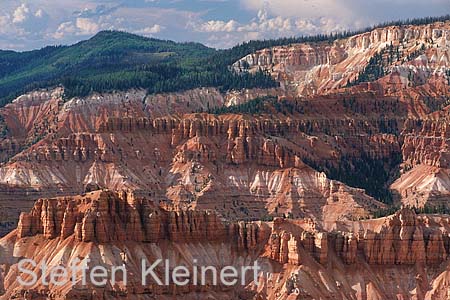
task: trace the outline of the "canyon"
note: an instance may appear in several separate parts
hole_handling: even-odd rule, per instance
[[[224,92],[216,88],[201,88],[175,93],[149,94],[139,89],[101,93],[66,99],[63,86],[37,90],[18,97],[0,110],[0,237],[0,299],[164,299],[448,299],[449,282],[450,226],[448,199],[450,195],[449,115],[450,95],[450,25],[448,21],[422,25],[389,26],[329,42],[315,42],[274,47],[257,51],[238,60],[230,68],[239,73],[267,71],[281,86],[270,89],[258,88]],[[257,282],[248,280],[239,288],[194,286],[144,287],[134,280],[127,285],[45,287],[38,284],[25,290],[17,282],[19,260],[25,258],[48,262],[51,266],[68,265],[76,258],[91,258],[91,265],[112,266],[126,264],[130,277],[137,273],[141,257],[174,259],[178,263],[192,267],[192,258],[216,267],[251,265],[255,260],[264,268]],[[374,72],[373,61],[380,63]],[[372,80],[359,82],[364,76]]]

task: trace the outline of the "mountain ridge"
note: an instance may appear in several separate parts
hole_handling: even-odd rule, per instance
[[[37,88],[44,88],[62,85],[66,88],[67,97],[85,96],[92,92],[104,92],[134,88],[143,88],[152,93],[181,91],[204,86],[217,87],[225,91],[235,89],[276,87],[277,85],[267,73],[238,75],[229,72],[229,66],[246,55],[265,48],[296,43],[305,43],[319,41],[333,41],[378,28],[395,25],[422,24],[450,20],[450,16],[417,19],[386,23],[361,30],[294,38],[282,38],[274,40],[250,41],[225,50],[216,50],[194,42],[182,43],[145,37],[121,31],[101,31],[89,39],[69,46],[48,46],[42,49],[24,52],[0,51],[0,103],[2,107],[16,97]],[[82,73],[84,76],[74,76]]]

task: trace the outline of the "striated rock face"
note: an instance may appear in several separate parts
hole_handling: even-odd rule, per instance
[[[298,265],[302,264],[300,249],[304,249],[309,254],[322,264],[326,264],[328,255],[328,245],[327,234],[323,232],[299,231],[301,232],[287,232],[285,231],[277,232],[276,227],[283,223],[280,219],[276,219],[275,222],[272,234],[269,240],[270,258],[283,264]]]
[[[29,214],[22,214],[18,229],[0,240],[0,287],[0,295],[6,299],[26,297],[55,297],[59,299],[85,298],[96,299],[111,299],[120,294],[130,297],[143,297],[150,294],[162,299],[196,299],[205,295],[213,299],[290,299],[294,296],[316,299],[327,297],[339,299],[374,297],[390,300],[399,295],[408,299],[420,293],[419,299],[427,299],[433,295],[437,299],[446,299],[442,294],[442,286],[449,277],[444,270],[448,267],[450,218],[433,215],[416,215],[412,210],[402,209],[392,216],[372,220],[339,222],[340,231],[325,231],[311,219],[300,219],[294,220],[277,218],[272,222],[226,222],[213,213],[197,211],[168,211],[156,205],[148,198],[129,192],[97,191],[81,196],[39,200]],[[192,259],[196,259],[198,265],[218,266],[231,265],[237,267],[250,264],[255,260],[263,267],[258,287],[249,277],[244,286],[228,287],[210,285],[199,287],[190,284],[184,287],[173,285],[167,287],[143,286],[135,274],[139,274],[138,263],[143,257],[147,259],[168,258],[176,265],[192,266]],[[23,290],[14,279],[17,275],[17,257],[33,259],[38,262],[45,262],[51,266],[69,266],[74,259],[90,257],[92,266],[101,265],[108,268],[125,264],[130,279],[125,286],[122,281],[114,286],[107,284],[102,290],[89,284],[83,288],[69,285],[45,287],[37,285]]]
[[[342,259],[344,263],[348,264],[352,264],[356,263],[356,259],[358,252],[358,248],[359,244],[358,235],[353,233],[340,233],[335,235],[331,241],[338,256]]]
[[[28,297],[54,297],[61,299],[85,298],[96,299],[109,298],[119,294],[137,297],[152,294],[173,299],[185,295],[193,299],[199,295],[208,294],[215,299],[234,299],[240,293],[244,292],[245,285],[234,289],[224,286],[197,286],[193,284],[177,287],[172,282],[170,286],[142,285],[139,269],[143,258],[152,261],[158,258],[168,258],[173,264],[177,263],[192,267],[194,258],[199,266],[214,266],[221,268],[222,264],[234,266],[238,268],[253,264],[267,241],[271,228],[263,222],[227,222],[211,211],[168,211],[157,205],[150,198],[138,195],[130,191],[113,192],[107,191],[95,191],[81,196],[65,197],[38,200],[31,212],[21,214],[18,229],[0,241],[0,296],[6,299]],[[90,258],[90,267],[101,265],[107,267],[127,265],[127,285],[122,279],[118,285],[108,285],[104,288],[97,288],[90,283],[86,286],[71,286],[71,281],[63,285],[42,286],[38,284],[25,289],[15,280],[18,275],[16,266],[18,259],[8,256],[13,253],[19,257],[32,259],[40,263],[45,262],[51,266],[70,265],[74,259]],[[250,275],[244,282],[251,283]],[[74,274],[78,279],[81,274]],[[15,250],[10,252],[11,245]],[[159,269],[155,272],[163,274]]]
[[[404,170],[425,165],[437,168],[423,177],[416,176],[424,173],[418,170],[392,185],[405,204],[424,205],[429,198],[441,205],[449,186],[446,132],[447,114],[444,108],[450,95],[448,86],[449,54],[449,23],[438,22],[430,25],[386,27],[331,43],[309,43],[264,49],[248,55],[234,64],[235,70],[251,72],[260,68],[268,70],[283,84],[279,89],[254,89],[221,93],[215,88],[203,88],[177,93],[148,95],[142,90],[89,95],[83,98],[62,100],[62,88],[37,91],[22,96],[0,110],[0,168],[0,184],[16,189],[29,189],[44,196],[78,193],[103,188],[114,190],[137,189],[152,193],[162,201],[170,201],[176,206],[211,205],[208,194],[233,194],[241,202],[257,202],[256,208],[247,205],[244,211],[230,212],[233,217],[250,219],[270,213],[274,216],[291,213],[306,200],[301,193],[299,199],[287,183],[299,180],[288,173],[284,180],[268,180],[290,168],[298,175],[305,165],[335,175],[341,166],[353,172],[357,160],[375,160],[386,165],[387,173],[396,174],[397,157],[402,156]],[[240,104],[269,94],[279,101],[268,110],[251,116],[247,114],[209,115],[203,112],[213,108]],[[386,75],[374,81],[348,87],[376,53],[381,51]],[[0,206],[5,207],[16,223],[18,216],[5,199],[0,199]],[[362,205],[364,212],[352,217],[340,212],[340,217],[353,218],[370,213],[369,205]],[[190,176],[192,168],[203,170],[201,176]],[[315,208],[313,213],[296,214],[310,217],[322,209]],[[283,206],[279,215],[273,213],[279,205]],[[21,211],[29,209],[30,205],[20,207]],[[352,186],[361,186],[347,180]],[[323,198],[332,199],[320,192]],[[354,198],[361,198],[357,191]]]
[[[439,229],[427,228],[427,224],[428,220],[417,218],[413,211],[404,208],[393,217],[387,220],[387,222],[378,232],[366,231],[364,235],[364,253],[368,263],[385,264],[414,264],[419,263],[434,264],[438,264],[446,260],[449,253],[448,246],[448,232],[441,232]]]
[[[357,299],[394,299],[399,296],[408,299],[447,299],[446,284],[449,275],[444,269],[448,267],[449,243],[449,218],[441,216],[416,215],[412,210],[404,208],[393,215],[385,218],[364,221],[339,223],[340,231],[324,232],[309,220],[275,220],[265,253],[270,259],[282,264],[282,271],[278,271],[269,276],[266,293],[268,299],[279,297],[283,299],[317,299],[329,297],[333,299],[347,299],[349,293]]]
[[[19,97],[10,104],[3,108],[0,114],[0,161],[5,162],[21,151],[23,147],[29,146],[55,131],[57,127],[58,118],[57,113],[61,107],[63,102],[62,97],[63,90],[59,88],[49,91],[36,91]]]
[[[422,26],[400,26],[380,28],[369,32],[338,40],[331,44],[327,42],[298,44],[274,47],[269,49],[264,49],[248,55],[235,63],[232,67],[239,72],[253,72],[260,69],[268,71],[274,78],[278,80],[289,90],[298,95],[322,94],[346,86],[348,82],[355,79],[368,63],[370,58],[389,46],[398,47],[402,57],[397,59],[397,63],[390,64],[386,69],[387,72],[403,73],[403,85],[407,82],[408,75],[412,70],[418,78],[424,78],[434,73],[442,72],[444,67],[448,69],[449,65],[450,27],[449,23],[438,23]],[[422,48],[422,44],[426,48],[434,48],[410,63],[404,63],[409,55]]]
[[[32,188],[48,197],[92,191],[100,188],[141,190],[158,200],[171,204],[173,208],[195,208],[216,210],[225,218],[247,220],[258,219],[269,214],[276,216],[292,214],[296,217],[306,216],[332,223],[336,219],[365,217],[383,205],[365,194],[363,190],[351,188],[337,181],[328,179],[323,173],[312,170],[307,165],[326,165],[336,168],[343,157],[358,157],[363,154],[373,159],[388,160],[401,150],[399,141],[395,135],[384,130],[389,124],[400,124],[407,110],[395,115],[394,108],[403,108],[396,99],[379,98],[375,95],[359,94],[354,101],[359,105],[364,105],[366,114],[352,114],[338,95],[314,99],[311,103],[294,102],[303,113],[290,115],[278,114],[276,119],[266,115],[254,116],[232,115],[189,114],[174,116],[150,117],[140,98],[140,92],[130,92],[125,94],[93,95],[85,99],[72,99],[59,108],[57,128],[37,143],[22,151],[0,168],[0,183],[18,188]],[[385,114],[385,119],[379,119],[379,114]],[[31,206],[23,206],[22,211]]]
[[[0,183],[5,196],[0,193],[0,205],[6,216],[0,222],[7,233],[17,224],[19,212],[28,210],[37,198],[76,194],[104,188],[115,190],[129,189],[142,191],[174,209],[213,209],[227,219],[248,220],[282,216],[309,217],[321,222],[329,230],[336,220],[367,217],[383,205],[367,195],[386,188],[398,173],[398,163],[402,161],[403,176],[391,186],[396,192],[396,200],[411,205],[423,206],[430,202],[438,206],[445,204],[450,188],[446,134],[447,112],[442,108],[450,95],[448,84],[448,24],[437,23],[429,26],[386,28],[338,41],[334,44],[314,43],[262,50],[247,57],[251,71],[259,67],[266,68],[274,74],[278,72],[283,85],[280,89],[232,91],[222,95],[217,89],[205,88],[177,93],[150,95],[141,90],[90,95],[86,97],[63,100],[61,88],[50,91],[38,91],[24,95],[0,110],[0,132],[6,132],[0,136]],[[367,63],[374,54],[390,46],[391,41],[394,48],[399,47],[399,57],[391,61],[389,52],[384,52],[387,75],[375,81],[344,88]],[[273,103],[256,114],[230,114],[214,115],[200,112],[213,108],[240,104],[268,94],[274,96]],[[353,177],[376,176],[364,166],[372,163],[387,174],[372,192],[368,183],[379,179],[363,178],[358,183],[350,175],[359,170],[367,172]],[[11,205],[11,190],[17,191],[17,205]],[[368,193],[348,186],[366,188]]]
[[[388,265],[440,264],[445,261],[450,253],[449,245],[450,239],[448,230],[449,226],[448,219],[441,218],[441,224],[436,224],[434,220],[429,217],[417,216],[411,209],[402,209],[392,216],[385,218],[380,225],[375,224],[380,221],[363,221],[359,225],[359,230],[355,232],[335,231],[327,233],[317,229],[315,224],[310,221],[289,221],[281,219],[276,219],[273,226],[272,233],[269,239],[268,250],[270,258],[283,264],[302,265],[301,257],[304,250],[322,264],[326,264],[331,250],[346,264],[356,264],[358,255],[369,264]]]
[[[181,114],[195,112],[206,112],[211,109],[224,106],[229,107],[229,106],[242,104],[258,97],[272,96],[277,97],[283,92],[277,89],[248,89],[240,91],[230,91],[223,94],[219,92],[216,88],[202,88],[178,93],[166,93],[146,96],[144,102],[146,111],[150,117],[155,118],[173,114]]]
[[[58,237],[65,239],[73,234],[79,242],[89,242],[94,241],[103,242],[132,240],[141,241],[155,241],[159,239],[161,234],[159,212],[153,210],[149,202],[136,199],[130,194],[124,193],[117,194],[110,192],[95,192],[84,197],[47,199],[39,199],[30,213],[25,213],[21,215],[17,232],[19,238],[41,234],[50,239]],[[145,224],[140,220],[146,220]]]
[[[403,175],[393,183],[392,188],[402,197],[402,202],[406,205],[421,207],[427,206],[442,207],[447,207],[447,198],[450,194],[450,163],[448,122],[449,116],[448,106],[443,109],[430,114],[422,119],[408,119],[405,123],[405,127],[402,133],[404,139],[402,147],[403,161]]]
[[[60,238],[65,239],[73,235],[78,242],[93,242],[102,243],[131,241],[138,242],[157,242],[161,240],[168,240],[176,243],[195,242],[210,240],[219,242],[232,238],[236,239],[236,248],[243,250],[254,249],[259,241],[264,238],[259,232],[259,227],[255,224],[247,224],[243,222],[229,226],[214,213],[201,211],[165,211],[155,206],[149,199],[137,197],[131,192],[118,192],[99,191],[80,196],[38,200],[30,213],[22,213],[17,230],[18,239],[41,234],[48,239]]]
[[[412,167],[422,164],[443,168],[450,168],[450,157],[448,151],[450,145],[448,140],[450,136],[449,119],[450,117],[448,108],[431,114],[421,120],[414,120],[410,119],[406,122],[403,134],[404,136],[404,143],[402,149],[404,159],[406,164]]]

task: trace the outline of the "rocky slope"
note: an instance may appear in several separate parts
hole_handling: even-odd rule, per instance
[[[20,97],[0,111],[6,132],[1,138],[3,164],[0,168],[0,182],[25,194],[48,196],[79,193],[104,187],[112,189],[131,188],[153,193],[162,201],[178,207],[194,207],[216,209],[230,218],[253,219],[270,213],[274,216],[286,214],[312,217],[324,221],[365,216],[381,205],[358,191],[323,178],[319,171],[325,171],[332,179],[339,179],[348,185],[369,188],[369,193],[383,200],[375,191],[383,187],[379,184],[373,188],[347,179],[369,159],[373,167],[386,169],[383,180],[394,175],[399,156],[403,156],[405,171],[413,163],[426,163],[424,157],[432,156],[431,160],[438,160],[428,147],[422,151],[414,149],[419,139],[414,132],[417,121],[435,118],[427,115],[445,105],[450,94],[446,69],[448,65],[445,59],[439,59],[440,70],[436,69],[436,54],[447,56],[446,31],[447,25],[438,23],[429,28],[443,28],[441,36],[425,44],[426,34],[419,34],[418,45],[427,45],[414,50],[422,58],[390,64],[389,74],[374,82],[361,84],[343,89],[339,86],[306,98],[295,98],[289,89],[236,91],[224,95],[213,89],[201,89],[176,94],[146,95],[141,91],[107,94],[95,94],[82,99],[63,100],[61,89],[31,93]],[[282,109],[276,107],[260,115],[212,115],[191,113],[247,102],[252,99],[266,95],[276,96]],[[327,215],[331,210],[325,208],[330,199],[341,199],[342,207],[358,204],[349,214],[343,209],[337,214]],[[372,41],[367,50],[396,43],[400,40],[409,45],[413,37]],[[17,223],[17,212],[9,209],[2,225],[9,231]],[[406,186],[392,185],[402,198],[417,177],[412,175]],[[18,208],[23,211],[32,207],[29,198],[17,195],[24,204]],[[359,36],[345,41],[351,45],[364,48]],[[10,207],[10,199],[0,197],[0,206]],[[427,202],[430,197],[426,196],[423,201],[405,199],[403,203]],[[357,62],[356,49],[348,56]],[[366,60],[372,55],[363,51]],[[439,188],[438,197],[446,192]],[[427,134],[428,125],[420,133]],[[362,182],[371,182],[369,177]]]
[[[398,200],[405,204],[422,207],[427,206],[441,207],[446,204],[450,183],[448,165],[448,153],[446,127],[449,101],[450,22],[438,22],[422,26],[395,26],[382,28],[330,43],[314,43],[283,46],[258,51],[243,58],[234,64],[235,71],[244,72],[253,72],[260,69],[266,70],[282,83],[288,94],[309,98],[314,95],[349,93],[353,94],[363,90],[372,92],[385,97],[392,97],[399,100],[406,112],[396,109],[397,113],[404,116],[398,123],[396,136],[402,149],[402,176],[392,186]],[[370,79],[368,83],[357,84],[357,79],[363,75]],[[375,60],[382,69],[381,75],[372,64]]]
[[[0,110],[0,236],[11,232],[0,241],[0,290],[4,299],[113,299],[123,297],[134,299],[178,299],[374,299],[448,299],[449,218],[443,215],[416,215],[407,208],[382,219],[371,219],[395,205],[433,206],[441,211],[449,210],[450,173],[448,141],[450,26],[448,22],[419,26],[388,27],[331,43],[310,43],[261,50],[238,61],[233,67],[240,73],[265,68],[283,84],[280,89],[233,91],[224,94],[215,89],[206,88],[177,93],[149,95],[139,90],[90,95],[84,98],[64,99],[62,88],[37,91],[22,96]],[[154,259],[169,257],[190,266],[193,257],[206,264],[242,266],[257,259],[271,275],[261,275],[259,286],[248,280],[242,288],[169,287],[164,289],[143,288],[134,280],[129,287],[107,285],[106,289],[35,286],[26,290],[16,284],[17,265],[20,258],[50,261],[52,265],[67,265],[77,257],[90,257],[93,265],[121,265],[126,260],[131,277],[138,272],[139,261],[143,256]],[[378,73],[374,72],[374,60],[378,63]],[[233,113],[225,113],[233,105]]]
[[[327,232],[311,219],[291,220],[277,218],[272,222],[227,222],[210,211],[166,211],[149,198],[137,195],[129,191],[118,192],[98,191],[81,196],[39,199],[30,213],[22,213],[17,230],[0,240],[0,292],[2,299],[20,298],[33,299],[71,299],[75,298],[100,299],[114,299],[122,297],[133,299],[151,299],[155,295],[160,299],[195,299],[208,295],[209,299],[393,299],[445,299],[448,275],[443,266],[448,265],[450,218],[436,216],[418,216],[406,208],[386,218],[363,221],[338,222],[335,230]],[[194,258],[201,265],[250,265],[256,259],[261,267],[258,285],[250,279],[239,288],[193,286],[158,288],[142,285],[138,277],[131,274],[140,274],[139,262],[142,257],[149,259],[170,258],[176,263],[191,266]],[[45,261],[49,267],[68,266],[77,258],[81,258],[90,257],[90,266],[100,265],[108,268],[126,263],[129,281],[125,287],[123,280],[115,285],[107,284],[103,289],[90,285],[83,287],[77,285],[49,286],[35,285],[24,290],[15,279],[20,274],[17,268],[19,259],[28,258],[40,263]],[[42,278],[48,275],[39,273]]]
[[[268,299],[339,299],[447,299],[447,285],[448,275],[446,270],[448,263],[448,218],[437,216],[417,216],[410,210],[404,209],[389,217],[360,222],[348,222],[340,224],[340,230],[326,233],[320,231],[309,222],[299,221],[276,220],[273,225],[271,234],[265,255],[282,264],[282,271],[277,273],[259,290],[265,292]]]
[[[231,289],[225,290],[219,287],[204,291],[205,287],[186,286],[178,288],[174,285],[159,290],[140,284],[140,277],[132,274],[140,274],[140,261],[144,256],[150,261],[159,257],[177,259],[173,263],[192,263],[192,258],[198,259],[200,264],[217,265],[221,262],[236,266],[256,258],[255,253],[259,243],[264,241],[270,232],[264,223],[226,223],[213,213],[206,211],[167,211],[155,205],[151,199],[137,196],[130,192],[115,193],[104,191],[98,191],[81,196],[39,200],[31,211],[22,215],[17,229],[0,241],[0,264],[2,268],[0,275],[0,292],[2,299],[20,298],[33,299],[85,299],[112,299],[125,296],[149,299],[155,294],[162,296],[158,299],[171,299],[187,294],[194,298],[203,292],[211,293],[215,299],[233,299],[235,294]],[[40,279],[35,286],[24,289],[16,279],[19,274],[16,267],[20,258],[30,258],[40,263],[46,261],[49,266],[64,265],[69,266],[73,260],[90,257],[90,265],[119,266],[126,263],[129,281],[122,280],[116,285],[98,289],[91,284],[85,287],[77,280],[80,285],[72,286],[72,281],[64,286],[43,286]]]
[[[382,199],[376,192],[382,185],[372,187],[348,179],[352,172],[363,178],[362,182],[371,182],[370,178],[364,179],[364,162],[369,160],[372,168],[384,168],[383,181],[393,177],[401,156],[403,170],[425,164],[438,168],[417,184],[416,172],[405,173],[393,186],[400,197],[408,198],[413,188],[424,187],[420,194],[423,199],[402,200],[406,203],[426,203],[432,194],[438,198],[446,194],[446,165],[445,126],[441,126],[446,114],[442,109],[450,95],[448,84],[448,22],[423,26],[379,29],[330,44],[303,44],[264,50],[245,58],[251,69],[257,67],[279,68],[283,78],[290,77],[284,89],[235,91],[224,95],[213,89],[200,89],[176,94],[146,95],[141,91],[94,95],[81,99],[63,100],[63,89],[34,92],[20,97],[0,111],[3,132],[0,144],[3,164],[0,168],[0,182],[9,188],[21,191],[18,196],[24,204],[18,210],[27,210],[33,204],[20,194],[50,196],[62,194],[76,194],[89,190],[103,188],[117,189],[128,188],[154,193],[159,200],[178,207],[214,208],[230,218],[259,218],[268,212],[273,215],[292,214],[328,221],[326,203],[333,199],[357,205],[356,212],[332,214],[330,221],[345,217],[361,217],[380,205],[358,191],[327,179],[323,175],[308,168],[305,164],[347,184],[367,188],[368,192]],[[193,113],[223,106],[236,105],[267,95],[276,96],[280,104],[259,115],[212,115]],[[395,50],[395,55],[383,52],[386,75],[373,82],[357,84],[342,88],[365,68],[371,57],[386,48]],[[17,223],[17,212],[8,209],[2,224],[10,229]],[[10,198],[1,196],[0,206],[10,207]],[[310,87],[306,76],[319,81]],[[433,174],[439,174],[439,183],[433,184]],[[292,93],[291,84],[297,85],[297,92]],[[224,195],[216,201],[216,195]]]
[[[395,52],[386,65],[386,72],[396,72],[402,75],[402,83],[407,86],[412,74],[417,79],[424,81],[431,75],[444,73],[449,64],[449,48],[450,34],[449,23],[439,22],[422,26],[395,26],[382,28],[330,43],[326,42],[315,44],[297,44],[261,50],[251,54],[236,62],[233,66],[238,72],[252,72],[259,69],[267,70],[289,90],[299,95],[323,94],[345,86],[350,82],[355,80],[368,64],[370,58],[392,47]]]
[[[375,95],[370,98],[376,113],[368,117],[360,113],[339,118],[339,113],[351,112],[337,96],[314,100],[314,106],[298,103],[304,114],[288,116],[279,113],[277,120],[267,116],[254,116],[191,114],[151,117],[152,106],[143,103],[142,98],[146,96],[138,91],[125,94],[94,95],[87,99],[73,99],[65,103],[56,91],[52,93],[32,94],[20,98],[4,109],[5,120],[10,132],[5,140],[16,141],[19,152],[0,168],[0,182],[18,189],[29,189],[46,195],[75,194],[88,190],[103,188],[117,189],[130,188],[152,193],[160,200],[179,207],[186,207],[215,209],[230,218],[253,219],[270,213],[274,215],[292,214],[296,216],[307,216],[331,221],[344,217],[361,217],[383,206],[359,190],[350,188],[339,182],[327,179],[325,175],[306,166],[305,160],[320,164],[328,162],[334,166],[338,165],[341,156],[366,154],[373,159],[387,159],[401,150],[397,138],[382,129],[404,117],[394,114],[393,107],[402,107],[395,99],[384,99],[382,108],[376,103],[381,100]],[[41,125],[38,133],[28,125],[42,110],[53,116],[51,124]],[[377,119],[378,112],[386,112],[386,120]],[[327,208],[339,205],[343,208],[336,210]],[[354,101],[359,102],[366,95],[362,94]],[[37,135],[39,141],[30,143]],[[327,117],[333,112],[334,118]]]

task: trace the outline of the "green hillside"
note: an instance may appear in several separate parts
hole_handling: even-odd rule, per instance
[[[83,41],[71,46],[47,47],[40,50],[26,52],[0,51],[0,105],[3,106],[16,96],[33,89],[63,84],[66,89],[66,97],[83,96],[93,91],[102,91],[121,90],[132,88],[145,88],[151,93],[174,91],[187,89],[203,86],[215,86],[223,89],[262,86],[276,86],[269,76],[262,74],[240,76],[229,72],[226,65],[207,65],[207,59],[216,55],[218,51],[198,43],[179,43],[149,38],[123,32],[113,31],[102,31],[87,41]]]

